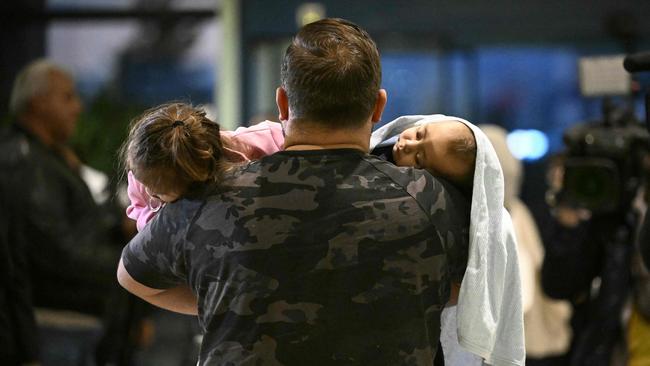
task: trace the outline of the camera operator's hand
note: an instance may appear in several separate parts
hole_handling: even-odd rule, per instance
[[[552,214],[556,221],[562,226],[568,228],[575,228],[582,222],[589,220],[592,216],[590,211],[569,206],[564,200],[565,196],[563,190],[564,170],[564,157],[558,155],[550,159],[546,180],[548,185],[548,189],[545,194],[545,198],[546,202],[551,209]]]
[[[563,226],[569,228],[575,228],[581,223],[590,219],[592,215],[590,211],[584,209],[580,209],[574,208],[568,206],[560,205],[554,209],[553,213],[557,221]]]

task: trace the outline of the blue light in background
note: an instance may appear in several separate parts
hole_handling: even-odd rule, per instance
[[[549,146],[548,136],[541,131],[533,129],[517,129],[509,133],[507,137],[507,144],[509,149],[514,156],[522,160],[531,161],[536,160],[544,156],[548,152]]]
[[[381,59],[383,73],[382,87],[389,91],[389,101],[382,115],[382,123],[375,124],[375,128],[402,115],[444,113],[440,108],[441,102],[439,95],[441,84],[439,76],[440,58],[429,52],[418,53],[414,52],[383,52]]]

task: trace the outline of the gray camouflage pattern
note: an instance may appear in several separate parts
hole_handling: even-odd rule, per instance
[[[152,288],[167,288],[186,282],[199,297],[199,322],[204,334],[199,365],[432,365],[437,348],[440,330],[440,314],[449,296],[451,280],[464,272],[467,256],[469,208],[467,200],[453,187],[421,170],[398,167],[372,156],[353,150],[326,150],[322,151],[281,152],[238,168],[227,178],[226,185],[203,199],[184,199],[165,206],[151,223],[128,244],[123,253],[124,266],[134,279]]]

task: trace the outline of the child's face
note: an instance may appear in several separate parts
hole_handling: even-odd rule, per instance
[[[397,142],[393,148],[393,158],[398,166],[411,166],[427,170],[433,174],[442,176],[452,180],[461,179],[467,174],[469,168],[467,163],[451,150],[450,143],[458,138],[459,134],[470,134],[473,140],[473,135],[467,126],[457,121],[443,121],[410,128],[401,133]]]

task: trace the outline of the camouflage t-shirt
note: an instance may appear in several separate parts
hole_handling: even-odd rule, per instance
[[[130,242],[123,252],[124,266],[134,279],[147,286],[161,289],[187,283],[198,297],[199,320],[204,336],[200,354],[199,365],[431,365],[437,349],[440,327],[440,313],[449,296],[452,268],[464,268],[468,242],[468,203],[457,190],[422,170],[402,168],[356,150],[281,151],[239,168],[227,178],[225,188],[201,200],[184,199],[165,206],[154,220]]]

